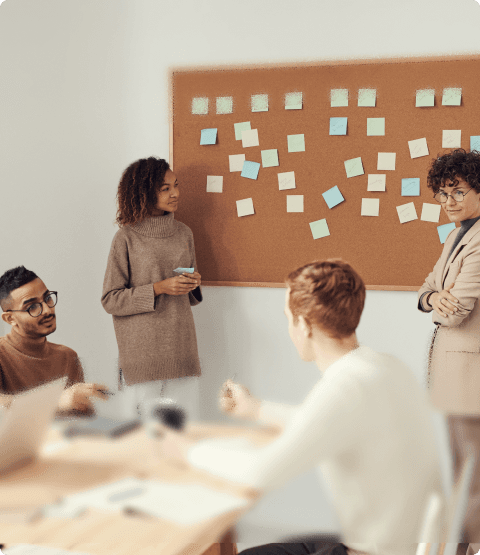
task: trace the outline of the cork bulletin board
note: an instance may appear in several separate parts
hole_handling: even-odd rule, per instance
[[[431,159],[459,145],[469,151],[480,135],[480,56],[447,58],[422,58],[337,62],[300,65],[174,69],[171,75],[172,118],[170,162],[180,184],[180,202],[175,217],[193,229],[198,265],[203,284],[281,287],[288,272],[310,261],[341,256],[359,272],[369,289],[417,290],[441,254],[442,246],[437,228],[450,222],[442,210],[437,221],[422,221],[423,204],[437,205],[425,179]],[[243,154],[259,170],[256,180],[242,176],[240,171],[230,172],[230,156]],[[234,123],[250,122],[250,128],[258,132],[258,146],[245,146],[236,137]],[[401,223],[397,207],[413,203],[417,218]],[[295,188],[281,189],[278,173],[294,172]],[[254,214],[238,216],[237,201],[251,198]],[[289,151],[290,135],[304,136],[304,151]],[[277,150],[278,166],[263,165],[264,150]],[[203,129],[217,129],[214,144],[200,145]],[[349,160],[361,158],[361,174],[348,177]],[[379,153],[391,154],[382,160],[390,163],[395,152],[395,169],[378,169]],[[303,195],[303,212],[287,212],[287,196],[294,196],[295,209],[300,209]],[[380,185],[385,174],[385,191],[369,191],[369,180]],[[414,146],[425,147],[425,139],[429,154],[412,157]],[[214,189],[221,192],[207,192],[207,176],[216,176]],[[296,109],[286,109],[286,99],[296,102]],[[362,216],[362,207],[375,213],[379,216]],[[344,200],[330,208],[323,195],[326,191],[330,204]],[[435,208],[430,207],[430,219],[435,219]],[[224,177],[220,190],[218,176]],[[372,203],[361,199],[379,199]]]

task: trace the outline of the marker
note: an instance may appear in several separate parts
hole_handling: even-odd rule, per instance
[[[97,391],[107,395],[115,395],[115,392],[112,392],[106,389],[101,388],[97,388]]]

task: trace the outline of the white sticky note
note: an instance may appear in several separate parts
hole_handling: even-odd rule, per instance
[[[414,203],[410,202],[396,207],[400,222],[400,223],[404,223],[412,221],[418,219]]]
[[[257,112],[268,111],[268,94],[260,94],[256,95],[252,95],[251,98],[251,111],[253,112]]]
[[[222,193],[223,191],[223,176],[207,176],[207,192],[218,193]]]
[[[385,136],[385,118],[367,118],[367,136]]]
[[[359,89],[358,94],[358,106],[367,107],[375,107],[376,103],[376,89]]]
[[[233,97],[229,96],[225,97],[217,97],[216,100],[216,113],[219,114],[229,114],[233,112]]]
[[[461,148],[461,130],[443,130],[442,137],[442,148]]]
[[[252,129],[250,130],[246,130],[242,131],[242,146],[245,147],[250,147],[259,146],[258,130],[256,129]]]
[[[368,174],[368,182],[367,191],[374,192],[385,192],[386,188],[386,174]]]
[[[303,96],[302,92],[294,92],[290,93],[285,94],[285,109],[302,109],[303,100]]]
[[[348,89],[331,89],[330,95],[331,101],[331,107],[348,107]]]
[[[379,199],[371,198],[362,198],[361,211],[361,216],[379,216]]]
[[[246,198],[248,199],[236,200],[238,218],[239,217],[240,217],[248,215],[252,215],[256,212],[254,212],[253,202],[252,198]]]
[[[290,171],[292,172],[288,172],[278,173],[279,190],[285,190],[292,189],[296,188],[295,177],[294,171]]]
[[[396,153],[390,153],[378,152],[377,170],[395,170]]]
[[[346,169],[347,178],[363,175],[364,171],[362,162],[361,157],[357,157],[349,160],[344,161],[345,171]]]
[[[237,155],[229,155],[229,164],[230,172],[241,172],[243,168],[243,165],[245,161],[245,154],[239,154]]]
[[[409,151],[410,149],[410,154],[412,159],[424,156],[428,156],[429,152],[426,138],[422,138],[420,139],[408,141]]]
[[[192,99],[192,114],[203,115],[209,114],[208,113],[208,97],[196,97]]]
[[[447,106],[460,106],[461,104],[462,88],[446,88],[443,90],[442,105]]]
[[[304,212],[304,195],[287,195],[287,212]]]
[[[234,123],[235,137],[236,140],[241,140],[242,138],[242,132],[245,130],[251,130],[251,123],[249,122],[240,122],[238,123]]]
[[[433,107],[435,98],[435,89],[421,89],[416,91],[416,107]]]
[[[421,216],[421,220],[431,222],[438,223],[440,215],[441,208],[440,204],[423,203],[422,211]]]

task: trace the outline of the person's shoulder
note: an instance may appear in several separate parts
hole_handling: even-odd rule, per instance
[[[189,226],[188,226],[184,223],[177,220],[174,220],[174,225],[176,226],[176,230],[179,232],[193,237],[193,233]]]

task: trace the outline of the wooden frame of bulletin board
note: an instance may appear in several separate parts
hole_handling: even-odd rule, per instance
[[[284,279],[289,272],[313,260],[339,257],[349,262],[360,273],[369,289],[398,290],[418,290],[443,250],[437,227],[450,223],[441,209],[438,222],[422,220],[423,204],[437,205],[425,179],[432,159],[457,145],[460,130],[460,147],[471,150],[471,137],[480,137],[480,56],[460,56],[447,58],[420,58],[312,63],[308,64],[174,69],[171,74],[172,123],[170,162],[179,180],[181,197],[175,217],[189,226],[194,234],[198,268],[204,285],[284,287]],[[240,154],[260,165],[257,180],[230,171],[229,156]],[[242,140],[236,140],[234,123],[247,122],[258,131],[259,146],[242,146]],[[402,179],[420,179],[419,196],[402,196]],[[413,202],[417,218],[402,224],[396,207]],[[379,199],[379,216],[361,216],[363,199]],[[378,170],[378,153],[396,153],[395,169]],[[336,186],[345,200],[331,209],[322,194]],[[305,151],[289,152],[287,136],[304,134]],[[261,150],[277,149],[279,166],[263,167]],[[303,196],[304,212],[287,212],[287,197],[291,195]],[[360,157],[364,174],[347,177],[345,162]],[[385,191],[368,191],[368,185],[369,175],[385,175]],[[434,106],[417,107],[417,91],[433,90]],[[315,239],[309,223],[325,219],[329,235]],[[254,215],[238,216],[236,200],[252,199]],[[295,189],[280,189],[278,173],[294,172]],[[268,111],[252,111],[252,95],[268,95]],[[346,118],[346,134],[330,135],[331,118]],[[207,176],[223,176],[222,192],[207,192]],[[217,128],[215,144],[200,145],[201,130]],[[426,139],[428,155],[413,157],[411,150],[419,139]],[[374,133],[380,133],[384,117],[384,135],[367,135],[367,121],[376,117]],[[300,109],[285,109],[287,93],[296,93],[293,97]],[[451,134],[451,148],[442,147],[444,130],[458,132]],[[443,104],[444,94],[452,94],[452,89],[461,89],[460,105],[454,90],[448,106]],[[348,90],[348,106],[331,106],[342,102],[343,94],[331,90]],[[405,193],[417,193],[415,181],[405,181]],[[358,91],[375,89],[375,106],[358,106],[372,102],[373,94]],[[344,133],[344,120],[333,120],[341,125],[336,132]],[[432,94],[425,93],[424,102],[431,100]],[[266,106],[254,104],[255,110]]]

